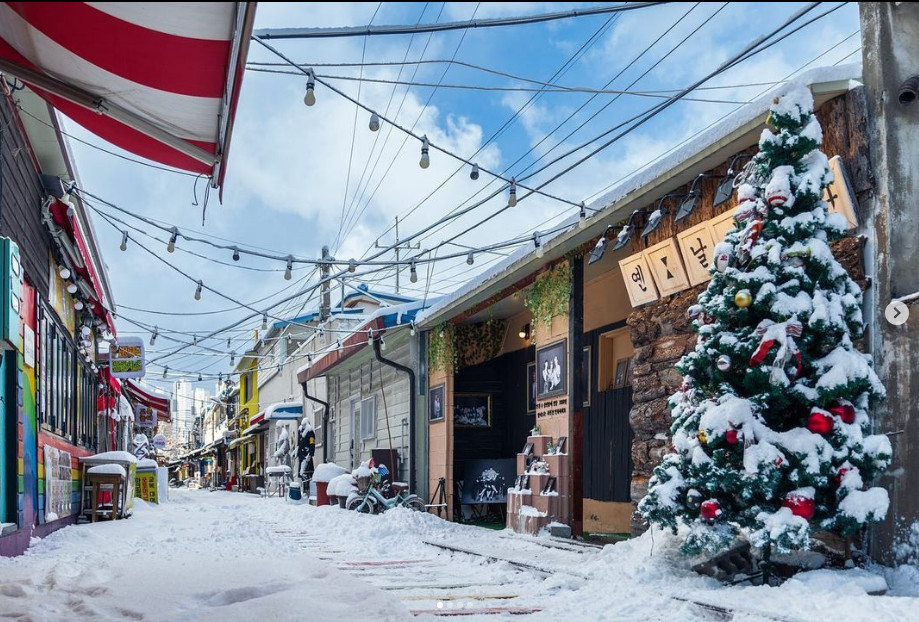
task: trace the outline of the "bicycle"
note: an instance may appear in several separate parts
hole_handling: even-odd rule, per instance
[[[369,514],[379,514],[393,508],[401,506],[415,511],[426,512],[427,508],[423,500],[416,495],[408,492],[407,485],[385,481],[378,485],[373,481],[379,479],[379,473],[371,476],[360,476],[356,478],[358,491],[350,495],[346,504],[347,509]]]

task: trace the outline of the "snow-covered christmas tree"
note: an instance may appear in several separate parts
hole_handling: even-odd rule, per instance
[[[872,369],[869,357],[857,351],[852,341],[863,334],[861,291],[832,255],[828,243],[845,233],[845,219],[829,212],[821,194],[833,177],[825,154],[818,149],[823,139],[808,88],[798,85],[776,100],[746,179],[739,187],[734,229],[715,250],[711,281],[689,312],[698,335],[697,347],[677,364],[685,383],[671,399],[673,452],[657,468],[638,510],[651,523],[676,530],[681,523],[690,527],[682,549],[688,553],[726,549],[742,533],[767,554],[809,548],[811,530],[818,529],[849,536],[887,514],[887,490],[864,486],[890,463],[891,446],[886,436],[870,434],[869,408],[884,396],[884,389]]]

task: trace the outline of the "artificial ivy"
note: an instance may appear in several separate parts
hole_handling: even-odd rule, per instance
[[[454,343],[456,356],[457,368],[461,368],[479,364],[498,356],[503,348],[507,327],[507,322],[503,320],[490,319],[483,323],[458,325],[455,335],[456,339]]]
[[[549,326],[554,316],[567,316],[569,311],[569,304],[571,281],[571,273],[569,263],[561,262],[537,277],[525,296],[524,303],[533,316],[534,327],[540,323]]]
[[[441,371],[449,374],[453,372],[456,365],[455,332],[455,325],[448,323],[444,323],[429,334],[430,336],[428,346],[428,364],[431,371]]]

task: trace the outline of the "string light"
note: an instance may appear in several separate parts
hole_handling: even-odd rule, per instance
[[[120,250],[122,251],[126,251],[127,249],[128,233],[125,229],[122,234],[122,240],[120,246]]]
[[[203,284],[201,280],[200,279],[197,283],[197,287],[194,296],[195,300],[201,300]]]
[[[61,279],[69,279],[71,275],[71,271],[67,268],[63,266],[61,266],[58,271]]]
[[[163,370],[163,379],[166,379],[168,371],[168,366],[165,366]]]
[[[77,285],[76,284],[71,282],[67,286],[66,290],[67,289],[68,293],[73,294],[77,293],[78,289]]]
[[[516,180],[512,178],[510,183],[509,190],[509,195],[507,205],[509,207],[516,207],[517,203]]]
[[[430,165],[429,147],[429,143],[428,139],[426,135],[422,136],[421,156],[419,166],[423,169],[427,169]]]
[[[467,265],[473,265],[474,263],[474,254],[475,253],[471,252],[467,255],[467,257],[466,261]]]
[[[533,241],[536,255],[539,259],[543,256],[544,252],[544,248],[541,244],[540,239],[540,234],[538,231],[534,231],[533,236]]]
[[[202,376],[200,372],[199,372],[197,380],[200,382],[202,381]]]
[[[235,365],[235,352],[231,352],[230,357],[230,365],[233,366]]]
[[[171,231],[171,235],[169,241],[167,245],[167,251],[172,254],[175,250],[175,245],[177,240],[178,232],[177,228],[173,227]]]
[[[154,327],[154,330],[149,341],[149,346],[154,346],[155,344],[156,339],[158,335],[158,327]]]
[[[84,304],[81,300],[77,299],[74,303],[74,309],[78,311],[79,311],[83,310],[84,306]]]
[[[307,76],[306,93],[304,97],[304,104],[307,106],[313,106],[316,102],[315,91],[314,93],[315,85],[315,81],[313,69],[311,68],[307,70]]]
[[[378,131],[380,128],[380,118],[376,112],[372,112],[369,123],[369,129],[374,132]]]
[[[267,313],[263,313],[262,318],[262,324],[261,326],[262,330],[267,330]]]
[[[240,254],[239,249],[234,247],[234,251],[232,257],[233,261],[239,261],[240,259]]]
[[[413,338],[416,334],[416,330],[414,322],[411,322],[410,325],[410,334]]]
[[[588,224],[586,206],[584,202],[581,202],[580,206],[578,228],[582,229],[586,228]]]
[[[231,338],[228,338],[227,341],[227,348],[228,350],[231,346]]]
[[[415,260],[413,259],[410,264],[410,283],[417,283],[418,279]]]
[[[354,273],[357,267],[357,263],[354,259],[350,259],[348,263],[348,272],[350,273]]]
[[[292,272],[293,258],[290,256],[288,256],[287,261],[284,277],[285,280],[291,280],[292,276]]]
[[[381,337],[379,341],[380,341],[380,346],[381,350],[385,350],[386,348],[385,340]]]
[[[480,174],[479,169],[479,167],[477,163],[473,163],[472,168],[470,174],[470,178],[471,180],[475,180],[479,179]]]

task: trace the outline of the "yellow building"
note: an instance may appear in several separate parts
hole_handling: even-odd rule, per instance
[[[237,407],[240,435],[235,443],[236,457],[235,464],[238,465],[237,479],[240,490],[252,492],[264,484],[264,474],[261,466],[265,452],[265,434],[256,433],[252,428],[258,423],[252,420],[260,413],[258,382],[258,359],[254,355],[254,351],[249,351],[241,358],[235,370],[239,375],[238,403]]]

